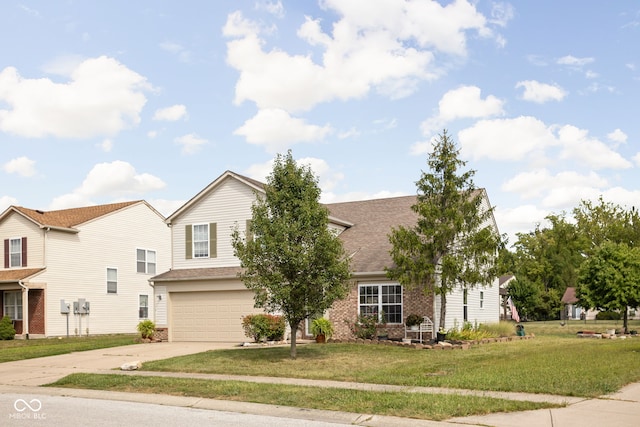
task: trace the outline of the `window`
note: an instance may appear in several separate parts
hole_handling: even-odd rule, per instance
[[[201,224],[199,225],[193,225],[193,254],[194,258],[209,258],[209,224]]]
[[[5,291],[3,301],[4,299],[4,315],[8,316],[12,320],[22,320],[22,291]]]
[[[217,257],[217,227],[216,223],[210,223],[208,224],[202,224],[186,225],[185,230],[185,259],[200,258],[213,258]]]
[[[140,319],[144,319],[148,318],[148,295],[139,295],[139,317]]]
[[[22,266],[22,261],[21,257],[22,253],[22,239],[18,238],[16,239],[10,239],[10,267],[18,267]]]
[[[136,250],[137,264],[137,273],[156,274],[156,252],[151,250],[139,249]]]
[[[468,290],[465,288],[463,291],[463,321],[466,322],[468,321]]]
[[[117,269],[113,268],[107,268],[107,293],[117,293]]]
[[[482,291],[480,291],[480,309],[483,309],[484,307],[484,292]]]
[[[384,312],[384,321],[387,323],[402,323],[402,286],[395,284],[384,285],[382,284],[373,284],[369,285],[359,285],[359,313],[362,315],[379,315]]]

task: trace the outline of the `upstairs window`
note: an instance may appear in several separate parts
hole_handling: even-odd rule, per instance
[[[137,266],[137,273],[156,274],[156,252],[151,250],[139,249],[136,250]]]
[[[27,238],[25,237],[20,238],[4,239],[4,267],[6,268],[27,267]]]
[[[207,224],[202,224],[186,225],[185,230],[185,259],[200,258],[213,258],[217,257],[217,223],[209,223]]]

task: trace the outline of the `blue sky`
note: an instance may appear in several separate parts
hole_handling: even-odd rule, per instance
[[[413,194],[435,135],[446,129],[459,146],[468,169],[475,169],[475,185],[487,189],[501,233],[529,232],[550,213],[570,212],[581,200],[602,198],[626,207],[639,204],[640,126],[638,107],[640,85],[640,5],[635,2],[609,2],[577,0],[528,2],[396,0],[244,1],[7,1],[0,9],[0,212],[11,205],[48,210],[144,198],[166,216],[228,169],[264,181],[275,155],[291,149],[296,159],[311,166],[320,180],[324,203]]]

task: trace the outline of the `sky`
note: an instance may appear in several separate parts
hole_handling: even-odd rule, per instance
[[[0,212],[12,205],[51,210],[144,199],[166,217],[228,169],[264,182],[271,171],[274,157],[290,150],[297,161],[310,166],[318,178],[324,203],[416,194],[416,182],[428,168],[427,161],[434,139],[446,129],[458,146],[465,170],[475,170],[474,185],[486,189],[500,230],[515,244],[517,234],[530,232],[550,214],[570,213],[583,200],[603,200],[629,208],[640,201],[640,3],[628,1],[563,0],[504,1],[356,0],[146,1],[4,0],[0,12]]]

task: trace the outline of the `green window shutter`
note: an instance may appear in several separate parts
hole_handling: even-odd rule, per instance
[[[217,256],[217,224],[215,223],[210,223],[209,226],[210,251],[210,255],[209,253],[210,258],[216,258]]]
[[[192,238],[192,226],[190,225],[186,225],[185,228],[185,259],[192,259],[192,249],[193,245]]]
[[[246,232],[245,230],[246,236],[246,241],[248,242],[253,240],[252,220],[248,219],[247,221],[246,219]]]

